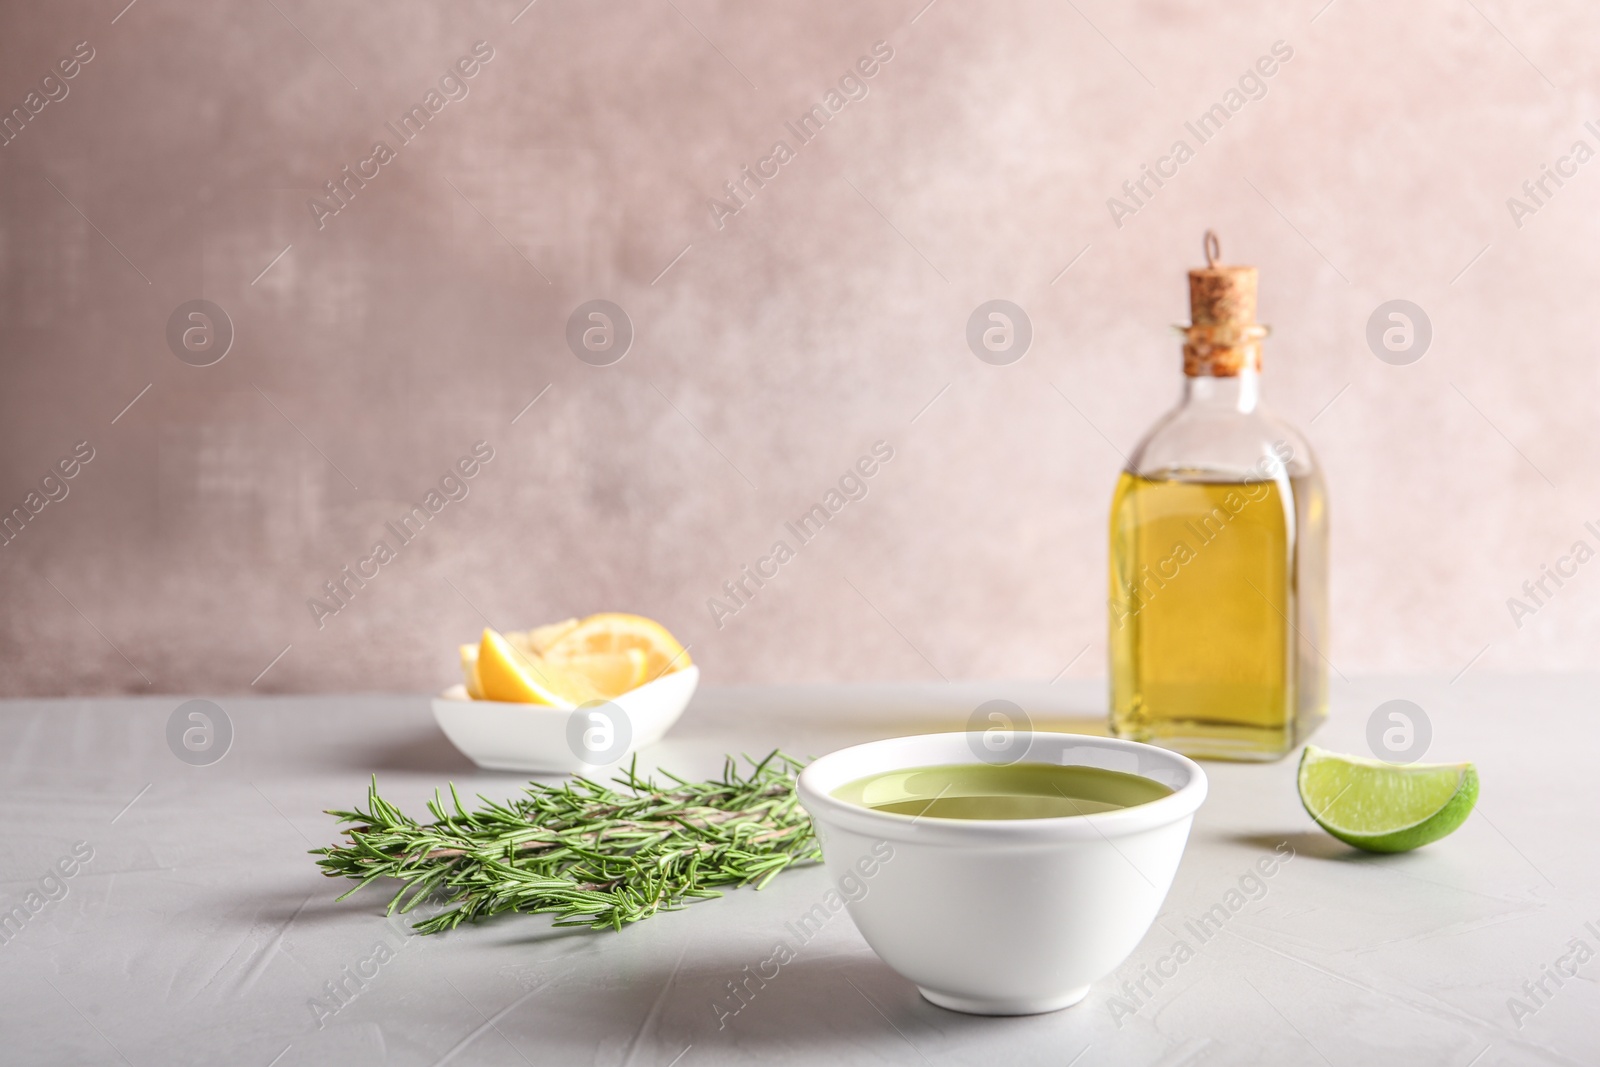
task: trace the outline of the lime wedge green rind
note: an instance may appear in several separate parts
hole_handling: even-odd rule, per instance
[[[1409,851],[1447,836],[1461,825],[1471,813],[1479,792],[1479,776],[1472,763],[1402,765],[1333,753],[1308,744],[1301,758],[1297,779],[1300,798],[1308,814],[1330,835],[1355,847],[1371,852],[1390,853]]]

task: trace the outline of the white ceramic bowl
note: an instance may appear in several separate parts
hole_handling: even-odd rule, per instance
[[[519,703],[471,700],[459,683],[432,701],[435,719],[451,742],[481,768],[510,771],[591,773],[620,762],[636,749],[658,741],[683,714],[699,682],[699,668],[692,666],[668,674],[596,707],[569,710]]]
[[[989,1015],[1031,1014],[1064,1008],[1084,998],[1092,982],[1112,972],[1145,936],[1165,897],[1184,850],[1194,814],[1206,797],[1207,780],[1199,765],[1176,753],[1131,741],[1058,733],[1035,733],[1023,762],[1096,767],[1146,776],[1175,790],[1170,796],[1124,809],[1076,817],[1015,820],[965,820],[908,816],[872,810],[834,798],[832,791],[859,778],[896,769],[978,763],[966,732],[894,738],[848,748],[814,760],[798,777],[798,796],[815,823],[829,872],[865,940],[888,965],[915,983],[929,1001],[952,1010]]]

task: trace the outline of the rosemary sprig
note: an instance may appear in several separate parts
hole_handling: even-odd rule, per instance
[[[434,933],[506,911],[555,914],[557,926],[621,927],[696,898],[720,896],[714,886],[763,885],[788,866],[821,859],[811,823],[795,797],[794,780],[802,764],[775,750],[743,776],[730,756],[721,778],[692,783],[662,771],[672,781],[667,787],[637,775],[637,761],[614,780],[626,793],[579,776],[560,786],[529,783],[523,796],[500,805],[480,796],[483,807],[468,812],[452,784],[450,812],[436,791],[428,807],[435,821],[421,824],[379,797],[375,775],[368,791],[367,810],[327,811],[346,825],[347,843],[311,851],[326,875],[359,881],[341,900],[380,878],[402,882],[386,911],[407,913],[429,899],[446,909],[414,925],[420,933]]]

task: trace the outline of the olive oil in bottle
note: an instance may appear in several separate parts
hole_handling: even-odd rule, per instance
[[[1268,331],[1255,322],[1256,268],[1219,265],[1215,235],[1206,234],[1207,267],[1190,272],[1192,326],[1179,328],[1184,335],[1184,398],[1138,445],[1116,487],[1110,522],[1109,634],[1112,732],[1201,757],[1268,760],[1280,758],[1311,734],[1326,710],[1327,512],[1321,477],[1309,447],[1298,433],[1259,407],[1260,344]]]

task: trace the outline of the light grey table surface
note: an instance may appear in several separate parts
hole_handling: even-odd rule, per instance
[[[1333,714],[1315,740],[1328,748],[1365,753],[1368,714],[1386,698],[1415,700],[1432,723],[1431,760],[1475,759],[1484,782],[1477,812],[1452,838],[1397,858],[1358,855],[1317,831],[1296,800],[1293,758],[1272,765],[1205,764],[1212,785],[1161,918],[1131,958],[1080,1005],[1051,1015],[1010,1019],[973,1018],[934,1008],[876,958],[842,912],[722,1027],[714,1005],[744,968],[767,958],[789,922],[820,900],[829,883],[817,866],[611,934],[551,930],[545,918],[514,916],[437,937],[410,936],[382,916],[378,889],[336,905],[344,884],[323,878],[306,851],[336,837],[324,808],[352,806],[375,771],[386,797],[411,810],[447,780],[498,799],[518,792],[519,776],[476,771],[436,730],[425,697],[218,698],[236,729],[230,752],[213,766],[186,766],[169,751],[164,728],[180,698],[0,702],[0,910],[45,901],[0,947],[0,1064],[215,1064],[290,1067],[312,1064],[621,1064],[690,1067],[718,1063],[1134,1064],[1233,1063],[1575,1064],[1600,1062],[1600,864],[1592,767],[1600,739],[1593,677],[1468,677],[1361,681],[1336,688]],[[644,751],[643,762],[698,776],[717,772],[723,752],[820,754],[851,742],[963,726],[977,703],[1001,696],[1025,706],[1039,728],[1092,729],[1105,700],[1098,681],[1056,683],[704,689],[666,740]],[[1203,942],[1191,922],[1221,903],[1229,918]],[[46,879],[75,849],[93,855],[68,878]],[[1263,855],[1294,853],[1258,883],[1248,878]],[[346,1002],[330,1000],[326,984],[344,980]],[[1010,922],[999,896],[990,922]]]

